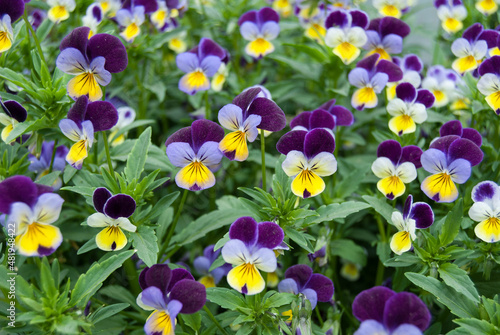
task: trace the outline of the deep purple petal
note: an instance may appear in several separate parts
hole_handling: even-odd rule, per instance
[[[289,278],[295,280],[298,286],[299,291],[301,291],[308,282],[312,275],[313,275],[313,271],[311,267],[308,266],[303,264],[298,264],[300,265],[295,265],[288,268],[285,273],[285,278]]]
[[[198,273],[202,275],[208,274],[208,270],[210,269],[211,264],[210,260],[206,257],[202,256],[195,258],[193,262],[193,266]]]
[[[0,18],[4,14],[8,14],[10,17],[12,24],[23,15],[25,7],[25,2],[22,0],[0,0]]]
[[[264,98],[255,98],[249,107],[247,112],[247,116],[252,114],[261,116],[261,121],[257,128],[269,131],[276,132],[281,130],[285,128],[286,124],[286,119],[285,115],[283,111],[274,101]]]
[[[185,269],[181,268],[178,268],[171,271],[171,279],[169,283],[167,288],[167,292],[170,292],[172,289],[176,284],[177,283],[182,280],[193,280],[194,282],[194,278],[190,272]]]
[[[489,49],[493,48],[498,46],[499,34],[496,30],[487,29],[480,34],[478,38],[480,40],[485,40],[487,44]]]
[[[434,220],[434,214],[431,207],[427,203],[421,202],[415,202],[412,207],[410,218],[415,220],[416,228],[423,229],[427,228],[433,224]]]
[[[278,141],[276,147],[278,152],[286,156],[290,151],[294,150],[303,152],[304,148],[305,137],[308,131],[299,130],[291,131],[283,135]]]
[[[400,161],[402,153],[402,149],[400,144],[398,141],[392,140],[387,140],[379,144],[377,151],[377,157],[386,157],[390,159],[395,165]]]
[[[175,284],[171,290],[169,298],[172,300],[176,300],[182,303],[182,308],[180,312],[186,314],[191,314],[196,312],[202,309],[206,302],[206,289],[204,285],[196,281],[188,279],[183,279]]]
[[[168,147],[169,144],[176,142],[181,142],[188,143],[192,146],[192,137],[191,126],[183,128],[175,132],[170,136],[168,138],[164,144]]]
[[[398,98],[406,102],[411,103],[416,99],[417,95],[417,91],[413,85],[409,83],[405,82],[398,85],[397,84],[396,90],[396,94]]]
[[[257,24],[257,12],[256,10],[252,10],[245,13],[240,17],[237,24],[241,26],[243,23],[248,21]]]
[[[10,208],[12,203],[19,202],[23,202],[27,204],[31,207],[36,203],[38,196],[38,191],[36,185],[29,177],[23,176],[18,175],[7,178],[0,183],[0,212],[6,214],[10,214]]]
[[[200,119],[202,120],[197,120],[192,123],[191,127],[193,146],[193,150],[197,153],[198,149],[205,143],[209,141],[220,142],[224,137],[224,131],[222,127],[216,123],[210,120]]]
[[[448,1],[447,3],[447,0],[436,0],[434,1],[434,5],[437,9],[438,8],[443,5],[447,5]]]
[[[480,133],[476,130],[472,128],[464,128],[462,134],[462,138],[467,139],[473,142],[479,147],[481,147],[482,143],[482,137]]]
[[[335,146],[335,141],[333,137],[327,130],[323,129],[314,129],[307,133],[304,140],[304,145],[303,152],[307,158],[311,158],[322,152],[326,152],[333,153]]]
[[[257,18],[260,24],[262,25],[267,22],[272,21],[278,23],[280,18],[279,15],[276,11],[269,7],[265,7],[261,9],[260,9],[257,14]]]
[[[105,101],[97,101],[89,104],[85,116],[85,120],[89,120],[92,122],[95,132],[109,130],[118,123],[118,113],[114,105],[109,102]]]
[[[449,148],[448,155],[451,160],[456,160],[454,159],[462,158],[470,162],[471,166],[475,166],[481,162],[483,158],[483,153],[479,147],[473,142],[467,139],[462,138],[455,141],[451,144]]]
[[[305,288],[313,289],[317,295],[317,300],[321,302],[327,302],[331,300],[334,292],[334,288],[332,280],[325,276],[321,274],[312,274],[312,275],[306,285]]]
[[[264,248],[273,249],[279,245],[280,245],[284,238],[284,233],[282,228],[278,224],[271,222],[262,222],[257,225],[258,233],[257,245]]]
[[[395,64],[389,61],[383,59],[378,62],[378,63],[376,67],[376,71],[379,72],[386,73],[389,77],[388,81],[391,82],[398,81],[402,79],[403,77],[403,73],[401,69]]]
[[[305,112],[302,112],[291,120],[290,125],[292,129],[298,126],[301,126],[309,130],[310,130],[310,120],[312,112],[308,111],[303,111]]]
[[[429,90],[423,89],[419,89],[417,95],[416,102],[419,103],[423,104],[426,108],[431,108],[433,105],[435,101],[435,97]]]
[[[11,100],[3,102],[3,103],[2,109],[4,106],[7,110],[6,113],[19,122],[23,122],[26,120],[27,116],[27,112],[25,108],[22,105],[15,101]]]
[[[496,55],[492,57],[483,61],[479,67],[478,71],[481,76],[486,75],[484,74],[490,73],[500,75],[500,56]]]
[[[339,27],[343,27],[347,25],[349,22],[349,16],[348,12],[342,9],[337,9],[335,10],[329,14],[325,22],[325,28],[328,29],[335,26]]]
[[[110,191],[106,188],[102,187],[95,189],[93,193],[93,202],[95,210],[101,213],[104,213],[104,204],[105,206],[107,200],[112,197],[112,195]]]
[[[458,120],[451,120],[442,125],[439,132],[441,137],[449,135],[453,135],[460,136],[461,138],[463,130],[461,122]]]
[[[500,189],[498,185],[491,181],[483,181],[475,186],[472,191],[471,197],[474,202],[489,202],[495,198],[499,198]]]
[[[418,72],[420,73],[421,72],[423,68],[423,64],[419,57],[413,54],[404,57],[402,66],[403,65],[405,69],[405,70],[409,70]]]
[[[88,96],[84,95],[78,98],[68,112],[67,117],[69,119],[73,121],[79,126],[80,126],[83,121],[84,121],[88,106]]]
[[[359,321],[363,321],[372,319],[382,323],[384,322],[384,308],[387,301],[396,294],[396,293],[388,288],[381,286],[377,286],[370,289],[363,291],[357,295],[353,302],[352,307],[353,314]]]
[[[226,57],[226,53],[224,49],[215,42],[212,40],[208,38],[202,38],[199,44],[198,51],[200,60],[203,60],[205,57],[210,56],[215,56],[221,59],[221,60]]]
[[[123,2],[122,8],[131,9],[132,5],[132,3],[134,7],[143,6],[146,14],[151,13],[152,13],[158,10],[158,4],[156,0],[126,0],[121,2]]]
[[[284,293],[289,293],[298,294],[299,292],[298,288],[297,283],[294,279],[291,278],[287,278],[283,280],[278,284],[278,288],[279,292]]]
[[[402,148],[402,154],[399,163],[410,162],[414,164],[417,169],[421,167],[422,166],[420,160],[420,158],[423,152],[422,149],[417,146],[411,145],[407,146]]]
[[[348,13],[351,15],[352,19],[351,26],[354,27],[356,26],[365,29],[368,27],[369,22],[369,18],[367,14],[363,11],[359,10],[352,10]]]
[[[212,262],[216,260],[220,254],[220,249],[219,249],[216,251],[214,251],[214,245],[212,244],[204,248],[203,255],[206,257]]]
[[[139,277],[139,283],[142,289],[144,290],[149,287],[154,286],[160,289],[166,296],[168,286],[171,280],[172,275],[172,271],[167,264],[155,264],[150,268],[146,267],[141,273]]]
[[[125,194],[118,194],[113,196],[107,200],[104,206],[104,214],[111,218],[116,219],[122,217],[127,218],[131,216],[134,212],[136,208],[136,203],[134,199],[130,196]]]
[[[479,36],[483,31],[484,30],[483,26],[479,23],[475,23],[465,30],[462,36],[464,38],[470,42],[471,44],[476,41]]]
[[[126,49],[120,39],[109,34],[98,34],[89,39],[88,46],[88,56],[90,60],[94,59],[100,56],[104,57],[106,61],[105,60],[104,68],[111,73],[115,73],[123,71],[128,66],[128,58]]]
[[[313,111],[311,116],[310,121],[309,129],[311,130],[317,128],[322,128],[333,129],[335,126],[335,122],[334,118],[331,114],[326,111],[322,109],[317,109]]]
[[[330,112],[330,109],[334,106],[335,106],[336,99],[332,99],[324,103],[320,106],[319,105],[318,109],[322,109],[326,110]]]
[[[399,19],[392,17],[385,17],[380,20],[379,31],[381,36],[384,37],[390,34],[394,34],[398,35],[403,38],[410,34],[411,29],[408,24]]]
[[[257,222],[251,217],[241,217],[231,224],[229,231],[229,235],[230,239],[236,239],[240,240],[249,246],[254,245],[258,237],[258,231]]]
[[[426,330],[430,323],[431,315],[429,310],[425,304],[419,297],[412,293],[404,292],[400,292],[391,297],[385,304],[384,313],[384,323],[391,331],[403,324],[411,324],[417,327],[422,331]]]
[[[87,46],[89,42],[88,35],[89,37],[90,27],[80,27],[75,29],[63,39],[59,47],[61,51],[67,48],[75,48],[79,50],[84,56],[87,56]]]
[[[356,64],[356,67],[364,68],[365,69],[369,72],[373,70],[380,56],[378,53],[375,53],[363,59]],[[396,66],[398,65],[393,64]]]
[[[246,112],[249,106],[254,100],[261,91],[260,87],[256,87],[254,88],[248,89],[244,91],[238,95],[233,99],[233,103],[242,109],[244,118],[246,118]]]
[[[413,197],[410,193],[407,198],[404,205],[403,210],[403,218],[406,220],[410,214],[412,208],[413,202]]]
[[[455,135],[450,135],[442,137],[441,137],[435,140],[430,144],[429,148],[431,148],[439,150],[448,155],[448,151],[451,144],[455,141],[459,139],[460,139],[460,137]]]
[[[334,106],[330,108],[329,112],[334,116],[336,125],[339,126],[349,126],[353,124],[354,122],[354,117],[351,111],[346,108],[342,106]]]

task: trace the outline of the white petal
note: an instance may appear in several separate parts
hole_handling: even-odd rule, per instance
[[[251,255],[252,259],[252,263],[259,269],[265,272],[274,272],[277,267],[277,263],[276,256],[273,250],[266,248],[261,248]]]
[[[330,47],[334,48],[343,42],[347,40],[347,38],[343,30],[339,28],[333,27],[328,29],[325,38],[325,44]]]
[[[243,241],[236,239],[232,239],[226,243],[223,247],[221,251],[222,256],[225,262],[234,265],[240,265],[246,263],[248,263],[251,257],[246,245],[245,245]]]
[[[373,163],[371,168],[373,172],[376,176],[380,178],[384,178],[396,175],[396,169],[394,165],[390,159],[386,157],[379,157]]]
[[[416,103],[411,106],[409,114],[412,118],[414,122],[420,124],[424,122],[427,118],[426,106],[420,103]]]
[[[289,176],[295,176],[299,174],[307,165],[307,159],[303,153],[299,151],[293,150],[287,154],[286,158],[282,164],[282,167],[285,173]]]
[[[409,162],[404,162],[396,168],[396,172],[400,179],[406,184],[411,182],[416,179],[417,175],[417,172],[414,164]]]
[[[34,215],[30,207],[26,204],[22,202],[17,202],[12,204],[10,210],[10,214],[8,218],[9,222],[12,221],[15,223],[16,227],[16,232],[15,230],[16,235],[20,235],[24,233],[26,226],[34,221]]]
[[[472,55],[472,47],[469,42],[469,41],[463,38],[457,38],[453,43],[451,47],[451,50],[455,56],[459,57],[465,57],[469,55]]]
[[[491,217],[495,217],[495,214],[492,208],[487,204],[483,202],[475,202],[471,207],[469,211],[469,217],[473,220],[479,222],[486,220]]]
[[[224,106],[219,110],[218,117],[219,123],[225,128],[229,130],[235,131],[240,130],[243,124],[243,114],[241,108],[233,104],[229,104]]]
[[[53,193],[45,193],[40,196],[35,206],[34,211],[34,215],[36,222],[44,224],[50,224],[56,221],[59,217],[64,199],[57,194]]]
[[[407,107],[406,103],[402,100],[398,98],[395,98],[388,103],[387,107],[387,111],[390,115],[395,116],[406,114]]]
[[[474,45],[472,49],[472,53],[474,57],[476,60],[480,60],[485,57],[488,50],[488,47],[486,41],[482,40],[478,40]]]
[[[8,126],[12,124],[13,122],[13,118],[9,117],[7,114],[1,113],[0,114],[0,124],[5,125],[3,126]]]
[[[500,78],[496,75],[491,73],[487,73],[480,78],[477,84],[478,89],[483,95],[487,96],[498,91],[499,91],[500,85]]]
[[[83,134],[81,130],[75,122],[69,119],[64,119],[60,121],[59,126],[62,132],[66,137],[75,142],[79,141],[81,138]]]
[[[121,217],[117,219],[116,218],[115,222],[117,226],[124,230],[131,232],[135,232],[137,229],[137,227],[130,222],[128,218]]]
[[[392,223],[399,231],[403,231],[405,227],[405,224],[403,216],[399,211],[394,211],[392,214],[391,219]]]
[[[247,40],[252,41],[258,38],[260,32],[256,24],[252,22],[248,21],[245,21],[240,27],[240,32],[243,38]]]
[[[309,165],[310,169],[315,173],[320,176],[327,176],[331,175],[337,171],[337,161],[332,153],[325,152],[321,152],[310,160]]]
[[[367,37],[365,31],[365,30],[360,27],[352,27],[347,33],[347,41],[353,45],[359,48],[360,48],[365,45],[367,41]]]
[[[87,218],[87,225],[91,227],[106,227],[110,225],[112,219],[107,217],[107,216],[102,213],[95,213],[93,214]]]

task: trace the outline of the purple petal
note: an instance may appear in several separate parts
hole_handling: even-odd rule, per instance
[[[312,112],[307,111],[303,111],[305,112],[302,112],[291,120],[290,124],[290,128],[294,128],[297,126],[301,126],[309,130],[310,130],[310,120]]]
[[[245,22],[251,22],[257,24],[258,20],[257,19],[257,12],[256,10],[252,10],[245,13],[240,17],[238,21],[238,25],[240,26]]]
[[[434,174],[443,172],[443,170],[448,168],[445,153],[437,149],[431,148],[424,152],[421,156],[421,162],[422,166],[425,170]]]
[[[171,290],[169,298],[172,300],[176,300],[182,303],[182,308],[179,313],[192,314],[202,309],[206,302],[206,290],[204,285],[196,281],[188,279],[183,279],[175,284]]]
[[[108,72],[115,73],[121,72],[128,66],[128,58],[126,49],[120,39],[109,34],[96,34],[88,42],[88,54],[90,61],[100,56],[104,57],[106,61],[104,67]]]
[[[447,0],[436,0],[434,1],[434,5],[437,9],[438,8],[443,5],[447,5],[448,4]]]
[[[395,165],[400,161],[402,153],[402,149],[400,144],[398,141],[392,140],[387,140],[379,144],[377,151],[377,157],[386,157],[390,159]]]
[[[38,191],[36,185],[29,177],[23,176],[12,176],[0,182],[0,212],[6,214],[10,214],[10,208],[12,203],[18,202],[22,202],[27,204],[31,207],[35,205],[38,197]]]
[[[380,56],[378,53],[376,53],[372,55],[363,59],[356,64],[356,68],[363,68],[369,72],[373,70]]]
[[[398,98],[406,102],[411,103],[415,100],[417,96],[417,92],[415,88],[412,84],[404,82],[396,86],[396,94]]]
[[[77,49],[71,47],[65,49],[61,51],[56,60],[56,66],[62,71],[68,74],[76,75],[85,72],[89,67],[88,61],[84,55]]]
[[[212,40],[208,38],[202,38],[199,44],[198,50],[199,54],[199,58],[203,60],[205,58],[208,56],[215,56],[222,60],[224,57],[225,59],[226,54],[225,50]]]
[[[473,142],[479,147],[481,147],[482,143],[482,137],[480,133],[476,130],[472,128],[464,128],[462,134],[462,138],[467,139]]]
[[[12,23],[13,23],[23,15],[25,7],[25,2],[22,0],[0,0],[0,16],[4,14],[5,14],[9,15]]]
[[[407,70],[415,71],[419,73],[421,72],[423,68],[423,64],[419,57],[413,54],[412,54],[405,56],[403,60],[403,67]]]
[[[475,186],[472,191],[471,195],[473,202],[485,202],[490,201],[495,198],[500,198],[500,190],[499,186],[495,183],[491,181],[483,181]]]
[[[435,98],[433,94],[429,91],[425,89],[419,89],[417,95],[416,102],[419,103],[423,104],[426,108],[431,108],[433,105],[435,101]]]
[[[500,56],[496,55],[492,57],[483,61],[479,67],[478,71],[481,76],[486,75],[484,74],[490,73],[498,75],[500,75]]]
[[[214,279],[215,284],[218,284],[223,277],[227,275],[232,268],[232,265],[230,264],[225,263],[225,264],[219,267],[214,269],[211,273]]]
[[[465,30],[462,36],[464,38],[470,42],[471,44],[476,41],[479,36],[483,31],[484,30],[483,26],[479,23],[475,23]]]
[[[216,251],[212,250],[214,249],[214,245],[212,244],[204,248],[203,255],[207,258],[212,262],[216,260],[220,254],[220,249],[219,249]]]
[[[211,141],[219,143],[224,137],[224,131],[222,127],[216,123],[210,120],[200,119],[202,120],[197,120],[192,123],[191,128],[193,148],[196,154],[200,147],[205,143]]]
[[[348,76],[348,80],[350,84],[356,87],[362,88],[367,86],[370,82],[370,76],[369,71],[364,68],[355,68],[349,72]]]
[[[452,180],[458,184],[462,184],[464,183],[470,178],[471,174],[471,166],[470,162],[464,159],[460,158],[459,158],[450,163],[448,167],[449,172],[452,177]]]
[[[318,296],[317,292],[314,289],[308,288],[301,290],[302,295],[303,294],[304,294],[306,299],[310,301],[311,305],[311,309],[314,309],[317,305],[318,300]],[[327,301],[329,301],[328,299]]]
[[[154,264],[151,268],[147,267],[143,269],[139,277],[139,283],[142,289],[144,290],[149,287],[153,286],[159,288],[166,296],[168,284],[170,283],[172,275],[171,270],[167,264]]]
[[[328,111],[334,116],[336,125],[341,126],[349,126],[353,124],[354,122],[354,117],[351,111],[350,111],[346,108],[342,106],[334,106]]]
[[[195,54],[188,52],[183,52],[185,53],[181,53],[176,56],[176,63],[178,68],[182,71],[186,73],[192,72],[200,66],[200,63],[197,54]]]
[[[431,207],[427,203],[421,202],[417,202],[412,205],[410,218],[415,220],[416,228],[423,229],[427,228],[433,224],[434,220],[434,214]]]
[[[238,95],[233,99],[233,104],[234,104],[241,108],[243,112],[243,114],[246,118],[246,112],[248,108],[250,105],[261,91],[260,87],[256,87],[254,88],[248,89],[244,91]]]
[[[136,207],[136,203],[134,199],[130,196],[125,194],[118,194],[113,196],[107,200],[104,206],[104,214],[111,218],[116,219],[122,217],[127,218],[131,216],[134,212]]]
[[[266,22],[272,21],[278,23],[280,18],[279,19],[279,15],[276,11],[269,7],[265,7],[261,9],[260,9],[257,14],[257,18],[260,24],[264,24]]]
[[[27,118],[27,112],[25,108],[22,105],[15,101],[11,100],[3,102],[2,108],[6,113],[19,122],[24,122]],[[6,111],[4,110],[7,109]]]
[[[321,274],[313,274],[310,278],[305,287],[311,289],[315,291],[317,295],[317,300],[321,302],[327,302],[331,300],[334,292],[334,288],[332,280],[325,276]]]
[[[194,267],[197,272],[202,275],[208,274],[208,270],[209,270],[212,263],[210,261],[207,257],[201,256],[194,259],[193,264]]]
[[[220,58],[215,56],[207,56],[201,60],[201,65],[200,63],[201,69],[202,69],[206,76],[211,77],[216,74],[219,68],[220,68],[221,62]]]
[[[479,35],[478,40],[485,40],[488,46],[488,49],[493,48],[498,46],[499,33],[494,30],[488,29],[484,31]]]
[[[301,291],[303,287],[307,284],[313,274],[313,270],[309,266],[302,264],[298,264],[300,265],[295,265],[288,268],[285,273],[285,278],[289,279],[293,279],[297,284],[299,291]]]
[[[408,24],[399,19],[391,17],[385,17],[380,20],[379,31],[382,37],[384,37],[390,34],[394,34],[398,35],[402,38],[406,37],[410,32],[411,30]]]
[[[247,112],[247,116],[252,114],[261,116],[261,121],[257,128],[261,129],[274,132],[280,131],[285,128],[286,124],[286,119],[285,115],[283,111],[274,101],[264,98],[255,98],[249,107]]]
[[[298,288],[297,283],[294,279],[291,278],[287,278],[283,280],[278,284],[278,288],[279,292],[284,293],[289,293],[298,294],[299,292]]]
[[[384,310],[384,323],[391,331],[403,324],[411,324],[417,327],[422,331],[426,330],[430,323],[431,315],[429,310],[425,304],[415,294],[406,292],[400,292],[391,297],[386,303]]]
[[[335,125],[335,121],[332,115],[326,111],[322,109],[317,109],[312,112],[312,114],[310,120],[310,127],[309,129],[319,128],[323,128],[334,129]]]
[[[414,164],[417,169],[421,167],[422,167],[420,160],[422,153],[422,149],[417,146],[411,145],[402,148],[402,153],[401,158],[399,163],[410,162]]]
[[[278,224],[271,222],[262,222],[257,225],[258,232],[257,245],[263,248],[273,249],[279,245],[280,245],[284,238],[284,233],[282,228]]]
[[[95,210],[101,213],[104,213],[104,204],[105,206],[107,200],[112,197],[112,195],[110,191],[106,188],[102,187],[95,189],[93,193],[93,202]]]
[[[105,101],[96,101],[88,104],[87,110],[85,116],[85,120],[89,120],[92,122],[95,132],[100,131],[105,131],[110,129],[117,124],[118,120],[118,113],[114,105],[109,102]]]
[[[399,36],[395,34],[390,34],[386,36],[385,36],[382,41],[383,49],[390,54],[398,54],[402,52],[403,44],[403,39]]]
[[[342,9],[337,9],[335,10],[329,14],[325,22],[325,28],[327,29],[333,27],[333,26],[342,27],[346,26],[349,22],[349,16],[348,12]]]
[[[397,293],[385,287],[381,286],[377,286],[370,289],[363,291],[357,295],[353,302],[352,307],[353,315],[360,321],[370,320],[375,320],[380,323],[384,322],[384,308],[387,301]]]
[[[170,292],[173,288],[179,281],[186,280],[190,280],[194,281],[194,278],[190,272],[182,268],[178,268],[171,271],[171,278],[167,288],[167,292]]]
[[[85,120],[85,116],[87,111],[88,103],[88,96],[84,95],[78,98],[70,109],[67,115],[67,118],[73,121],[80,127],[81,123]]]
[[[230,239],[236,239],[240,240],[249,246],[254,245],[258,237],[258,231],[257,222],[251,217],[241,217],[231,224],[229,231],[229,235]]]
[[[404,205],[403,212],[403,217],[405,220],[407,219],[411,211],[413,203],[413,197],[410,193],[407,198]]]
[[[324,103],[320,106],[319,105],[318,109],[322,109],[326,110],[330,112],[330,109],[335,106],[336,99],[332,99]]]
[[[162,310],[166,309],[167,307],[165,299],[165,295],[163,291],[155,286],[151,286],[145,289],[144,289],[141,295],[141,299],[144,304],[148,306],[154,307],[155,309]]]
[[[294,150],[302,152],[304,148],[305,137],[308,131],[299,130],[291,131],[282,136],[277,143],[276,147],[278,152],[286,156],[290,151]]]
[[[165,143],[166,147],[167,147],[172,143],[177,142],[181,142],[188,143],[192,146],[192,137],[191,126],[183,128],[182,128],[174,133],[169,137]]]
[[[376,67],[376,71],[379,72],[386,73],[389,77],[388,81],[391,82],[398,81],[402,79],[403,77],[403,73],[401,69],[395,64],[389,61],[383,59],[378,62],[378,63]]]
[[[348,13],[350,14],[352,18],[351,25],[353,27],[360,27],[364,29],[368,27],[369,22],[369,18],[367,14],[363,11],[359,10],[352,10]]]
[[[446,154],[448,154],[448,151],[451,144],[455,141],[461,138],[455,135],[449,135],[447,136],[441,137],[435,140],[430,144],[429,148],[436,149],[441,151]]]
[[[87,46],[89,42],[88,36],[91,28],[85,27],[80,27],[75,29],[63,39],[59,47],[61,51],[67,48],[74,48],[79,50],[83,55],[87,56]]]
[[[326,152],[333,153],[335,146],[335,141],[333,137],[327,130],[323,129],[314,129],[307,133],[304,140],[304,146],[303,151],[306,157],[311,158],[322,152]]]
[[[483,158],[483,153],[479,147],[473,142],[467,139],[462,138],[455,141],[450,145],[448,153],[449,157],[453,160],[457,159],[462,158],[470,162],[471,166],[475,166],[481,162]]]
[[[158,10],[158,4],[156,0],[124,0],[123,3],[122,8],[131,9],[133,4],[134,7],[143,6],[144,8],[145,13],[152,13]]]
[[[370,83],[373,89],[377,94],[381,92],[385,87],[387,84],[389,80],[389,76],[387,74],[383,73],[377,73],[371,78]]]
[[[460,136],[461,138],[463,130],[461,122],[458,120],[451,120],[453,121],[449,121],[442,125],[439,132],[441,137],[449,135],[453,135]]]

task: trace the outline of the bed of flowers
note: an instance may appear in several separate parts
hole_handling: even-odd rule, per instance
[[[0,326],[6,334],[201,334],[278,334],[433,335],[500,334],[500,33],[498,0],[378,0],[368,1],[234,0],[0,0],[0,220],[3,226],[0,242]]]

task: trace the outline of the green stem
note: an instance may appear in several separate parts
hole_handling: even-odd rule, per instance
[[[130,287],[134,295],[137,296],[141,291],[138,278],[137,270],[135,266],[135,264],[129,257],[123,264],[124,270],[125,270]]]
[[[24,21],[31,33],[36,45],[36,47],[40,56],[42,60],[45,64],[47,67],[47,63],[44,56],[40,43],[36,34],[27,17],[26,11],[25,14],[22,16]]]
[[[379,260],[376,276],[375,285],[377,286],[381,285],[383,280],[385,268],[381,260]],[[380,217],[380,215],[376,215],[377,227],[378,225],[379,232],[381,236],[382,243],[386,243],[387,242],[387,238],[385,229],[382,221]]]
[[[228,335],[228,334],[222,327],[211,312],[206,305],[203,308],[203,309],[208,315],[208,316],[211,320],[217,327],[221,332],[224,335]]]
[[[51,173],[53,169],[53,166],[57,149],[58,141],[58,139],[56,139],[54,143],[54,145],[51,158],[49,169],[49,173]]]
[[[266,181],[266,173],[265,154],[265,137],[264,132],[266,132],[262,129],[260,130],[261,148],[261,157],[262,177],[262,189],[267,192]]]
[[[204,95],[205,105],[205,119],[210,120],[211,116],[210,104],[209,102],[208,91],[205,91]]]
[[[108,139],[107,136],[106,131],[104,131],[102,132],[103,136],[104,144],[106,155],[109,171],[113,178],[115,177],[114,169],[113,168],[111,159],[110,155]]]
[[[321,316],[319,309],[320,308],[315,308],[316,312],[316,315],[318,320],[320,324],[321,329],[322,328],[324,324],[324,323]]]
[[[175,216],[167,234],[167,236],[165,240],[159,253],[160,258],[161,257],[167,248],[174,233],[176,226],[181,214],[184,205],[189,191],[185,189],[180,203]]]

